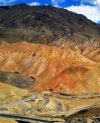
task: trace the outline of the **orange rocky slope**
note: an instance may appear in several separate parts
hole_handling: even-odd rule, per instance
[[[73,44],[74,50],[71,47],[67,48],[62,48],[55,46],[50,46],[39,44],[32,44],[24,42],[20,42],[22,43],[18,43],[10,44],[4,43],[0,44],[0,71],[18,72],[24,75],[32,77],[32,76],[35,77],[36,81],[34,85],[28,89],[33,90],[40,90],[53,89],[53,90],[58,92],[75,93],[88,93],[86,92],[93,93],[99,93],[100,91],[100,48],[98,47],[92,47],[92,51],[90,47],[86,48],[85,48],[81,51],[80,47],[75,47]]]

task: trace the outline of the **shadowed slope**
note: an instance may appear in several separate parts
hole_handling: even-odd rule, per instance
[[[27,88],[33,85],[35,81],[36,80],[32,77],[28,78],[30,77],[26,77],[22,75],[21,75],[18,73],[4,72],[0,71],[0,81],[6,83],[10,84],[11,85],[15,86],[19,88]]]
[[[55,39],[57,39],[60,37],[66,36],[68,37],[72,37],[72,41],[76,37],[74,36],[79,37],[78,42],[86,41],[83,39],[88,39],[100,37],[100,25],[97,24],[91,21],[84,16],[83,15],[74,13],[64,9],[58,8],[51,6],[30,6],[23,4],[21,5],[16,5],[10,6],[0,7],[0,38],[10,42],[15,42],[23,40],[25,41],[34,42],[38,43],[47,44],[51,42]]]

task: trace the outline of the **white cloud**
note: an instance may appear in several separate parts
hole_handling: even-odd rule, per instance
[[[96,1],[98,0],[75,0],[73,1],[78,1],[82,3],[83,5],[83,3],[87,3],[96,4]]]
[[[100,10],[100,0],[97,0],[96,4],[99,10]]]
[[[97,6],[97,7],[100,11],[100,0],[84,0],[84,1],[92,4]]]
[[[72,5],[72,6],[67,7],[67,9],[76,13],[85,15],[87,18],[95,22],[99,22],[100,20],[100,0],[74,0],[76,1],[80,1],[81,3],[81,5],[77,6]],[[89,3],[93,5],[94,6],[90,6],[86,4]]]
[[[80,0],[84,2],[83,3],[85,2],[93,4],[97,4],[96,3],[97,0]]]
[[[17,0],[0,0],[1,3],[10,3],[15,1]]]
[[[87,18],[95,22],[99,22],[100,20],[100,12],[98,8],[97,7],[97,6],[81,5],[79,6],[72,6],[65,8],[76,13],[85,15]]]
[[[51,0],[51,2],[55,5],[57,5],[66,1],[67,0]]]
[[[28,5],[33,6],[37,6],[41,4],[38,2],[33,2],[28,4]]]
[[[100,8],[100,0],[82,0],[81,1],[82,4],[89,3],[98,7],[99,10]],[[74,0],[76,1],[80,1],[80,0]]]

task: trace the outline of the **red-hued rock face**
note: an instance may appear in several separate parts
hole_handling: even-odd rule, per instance
[[[78,45],[77,48],[73,45],[75,47],[73,51],[70,47],[68,48],[60,48],[56,46],[49,46],[37,44],[33,44],[24,42],[21,43],[7,44],[0,44],[0,70],[3,71],[14,72],[18,72],[24,75],[32,77],[32,76],[35,77],[36,81],[34,85],[30,88],[27,89],[34,90],[41,90],[52,89],[53,91],[71,93],[96,93],[100,92],[100,48],[92,48],[92,51],[90,47],[86,48],[85,47],[81,53],[80,48]]]

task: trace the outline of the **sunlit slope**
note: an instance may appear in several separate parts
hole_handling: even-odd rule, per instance
[[[12,102],[21,100],[21,98],[22,100],[24,96],[25,97],[29,95],[29,94],[28,90],[20,89],[15,87],[8,84],[4,84],[3,82],[0,82],[0,104]]]
[[[60,48],[56,46],[51,46],[36,44],[32,44],[24,42],[20,43],[18,43],[10,44],[4,43],[0,45],[0,71],[17,72],[28,77],[35,77],[36,81],[30,89],[31,90],[41,90],[52,89],[55,91],[70,93],[88,93],[86,92],[93,93],[100,92],[100,58],[99,60],[100,55],[99,50],[100,52],[100,48],[93,47],[94,51],[89,49],[89,52],[87,52],[87,48],[83,48],[83,52],[80,52],[80,45],[78,48],[74,48],[74,51],[71,47],[67,48]]]

